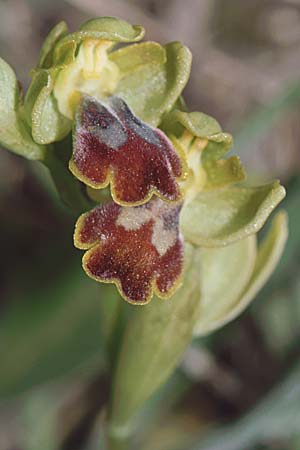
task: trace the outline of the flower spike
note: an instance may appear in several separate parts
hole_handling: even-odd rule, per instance
[[[161,198],[170,202],[177,202],[181,200],[181,193],[178,181],[185,178],[186,172],[183,164],[172,144],[162,131],[151,127],[137,118],[122,99],[112,96],[107,103],[100,102],[94,98],[88,96],[84,96],[77,112],[74,134],[73,156],[70,162],[70,169],[75,176],[86,184],[97,189],[105,188],[110,182],[112,195],[115,202],[121,205],[140,205],[146,203],[154,193]]]
[[[161,298],[169,298],[179,286],[183,265],[183,241],[179,232],[179,213],[182,205],[165,203],[156,197],[144,205],[133,207],[123,207],[113,202],[103,205],[99,205],[79,218],[76,226],[74,238],[75,246],[81,249],[88,249],[83,258],[83,266],[87,274],[92,278],[101,282],[115,283],[124,299],[132,304],[147,304],[151,299],[154,292]]]

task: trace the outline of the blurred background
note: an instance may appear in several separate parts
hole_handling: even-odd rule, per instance
[[[186,352],[178,370],[153,398],[141,418],[135,446],[147,450],[300,450],[300,135],[300,0],[294,0],[86,0],[0,0],[0,53],[15,69],[25,89],[30,81],[29,71],[35,64],[41,44],[51,27],[61,20],[66,20],[71,30],[87,19],[98,15],[113,15],[146,27],[146,39],[162,42],[180,40],[190,47],[194,58],[191,78],[184,94],[191,110],[199,110],[215,117],[235,138],[234,151],[240,155],[249,173],[250,180],[262,182],[279,177],[289,192],[283,206],[290,214],[290,238],[279,267],[252,305],[240,318],[207,338],[195,340]],[[113,294],[114,288],[101,289],[84,275],[80,265],[81,253],[72,247],[74,217],[61,205],[45,169],[1,149],[0,158],[0,243],[2,256],[0,260],[0,450],[98,450],[102,435],[103,415],[98,413],[107,396],[103,342],[106,322],[101,313],[101,295],[107,302]]]

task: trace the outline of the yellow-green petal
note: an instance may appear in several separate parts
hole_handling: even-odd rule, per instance
[[[189,50],[179,42],[168,43],[164,48],[158,44],[151,42],[147,42],[127,47],[112,53],[109,58],[120,68],[120,80],[115,94],[123,98],[137,116],[151,125],[156,126],[160,123],[163,115],[171,109],[179,97],[187,82],[189,77],[191,65],[191,54]]]
[[[239,157],[233,156],[227,159],[221,159],[228,151],[232,145],[232,138],[230,134],[226,133],[219,133],[209,137],[208,142],[201,155],[201,162],[206,174],[206,177],[204,189],[210,189],[227,186],[231,184],[237,183],[245,180],[246,176],[245,171]]]
[[[68,40],[66,41],[60,45],[54,48],[53,55],[53,61],[51,67],[56,69],[61,68],[65,68],[75,60],[77,45],[75,41],[73,40]]]
[[[246,177],[244,168],[240,160],[237,156],[233,156],[227,159],[222,159],[232,145],[232,135],[223,132],[218,122],[213,118],[201,112],[186,112],[175,109],[164,117],[161,127],[172,139],[174,135],[178,140],[178,145],[180,145],[187,155],[188,162],[194,164],[191,168],[195,174],[200,170],[200,161],[202,172],[202,181],[201,185],[203,190],[219,188],[243,181]],[[191,155],[196,150],[199,154],[199,167],[195,167],[195,164]],[[202,141],[202,151],[197,150],[197,142]]]
[[[217,317],[213,320],[205,320],[204,317],[199,320],[193,332],[197,335],[204,335],[221,327],[233,320],[244,311],[267,281],[271,276],[279,261],[284,249],[288,234],[288,224],[286,212],[282,211],[275,216],[272,222],[271,228],[259,247],[252,276],[240,295],[236,296],[235,301],[232,301],[222,316]]]
[[[198,249],[201,255],[199,271],[199,280],[201,291],[201,299],[198,319],[194,331],[194,335],[202,334],[207,330],[214,328],[216,324],[220,323],[227,314],[236,304],[236,302],[240,297],[251,278],[254,269],[257,253],[256,236],[253,235],[227,246],[223,248],[206,248]]]
[[[59,112],[73,121],[76,109],[80,101],[82,94],[87,94],[100,100],[114,93],[119,79],[119,70],[116,64],[108,59],[108,51],[112,45],[111,41],[87,39],[79,46],[78,51],[74,60],[59,71],[55,81],[53,92],[56,100]],[[65,56],[68,57],[68,51]]]
[[[186,241],[198,246],[213,247],[224,246],[258,232],[262,227],[273,210],[285,196],[285,189],[280,185],[278,181],[273,182],[259,187],[230,187],[201,192],[191,201],[184,206],[181,213],[181,229]]]
[[[201,112],[188,112],[182,111],[178,109],[174,109],[168,114],[164,118],[162,125],[163,130],[168,134],[172,134],[179,137],[185,129],[192,135],[196,137],[205,138],[216,134],[221,133],[222,129],[217,120],[210,116]]]
[[[0,142],[4,147],[20,155],[29,159],[42,160],[44,156],[44,149],[33,141],[29,130],[26,123],[22,119],[20,113],[20,101],[19,88],[14,71],[12,69],[4,60],[0,58]]]

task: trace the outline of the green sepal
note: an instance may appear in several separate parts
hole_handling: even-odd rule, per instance
[[[280,185],[278,181],[273,182],[259,187],[230,187],[208,191],[204,191],[197,194],[195,198],[188,203],[184,205],[181,214],[181,229],[186,241],[198,246],[213,247],[224,246],[258,232],[262,227],[273,210],[285,196],[285,189]]]
[[[105,40],[109,40],[117,42],[124,42],[124,43],[141,41],[145,34],[145,30],[142,26],[138,25],[132,25],[125,21],[121,19],[114,17],[104,16],[89,20],[80,26],[78,32],[73,34],[81,33],[79,34],[81,35],[75,38],[81,40],[86,38],[86,33],[88,38],[92,38]]]
[[[200,274],[201,282],[201,301],[202,307],[199,313],[199,318],[194,330],[194,335],[198,336],[207,334],[223,326],[233,320],[244,311],[270,277],[276,267],[283,252],[288,233],[287,216],[285,212],[281,211],[273,219],[270,230],[258,248],[257,256],[253,248],[254,235],[222,249],[202,249],[201,269]]]
[[[125,21],[112,17],[100,17],[98,18],[89,20],[82,25],[77,32],[71,33],[61,39],[57,44],[55,50],[55,61],[59,60],[58,56],[66,46],[71,45],[71,46],[80,44],[85,39],[105,40],[115,42],[120,42],[124,43],[131,42],[136,42],[142,39],[145,33],[144,28],[138,25],[132,25]]]
[[[168,96],[165,98],[163,113],[166,113],[170,111],[181,94],[189,79],[192,61],[192,55],[189,49],[179,42],[175,41],[167,44],[165,46],[167,56],[166,69],[166,75]]]
[[[47,71],[38,69],[33,69],[31,72],[32,79],[30,84],[25,95],[24,104],[24,116],[30,128],[31,128],[32,124],[32,110],[39,94],[43,87],[47,85]]]
[[[149,65],[160,66],[164,65],[166,62],[166,53],[164,47],[158,43],[150,41],[146,41],[148,42],[144,42],[127,46],[113,52],[109,55],[110,60],[117,64],[120,70],[122,78],[129,75],[136,71],[144,68],[148,69]]]
[[[170,111],[179,97],[187,82],[189,77],[191,65],[191,54],[189,50],[179,42],[172,42],[163,47],[156,43],[152,42],[147,42],[136,45],[132,45],[121,49],[111,53],[110,58],[119,67],[121,76],[115,95],[122,97],[137,116],[153,126],[157,126],[161,121],[164,114]]]
[[[129,432],[132,419],[137,411],[151,395],[168,377],[178,362],[185,348],[190,342],[198,313],[200,298],[200,288],[197,275],[199,270],[199,251],[186,244],[185,263],[185,273],[182,287],[177,292],[170,300],[162,300],[155,297],[150,304],[139,308],[135,308],[126,329],[122,342],[113,384],[113,393],[110,418],[110,433],[111,439],[118,439],[119,434],[126,430]]]
[[[22,106],[20,98],[20,89],[14,72],[10,66],[2,59],[0,57],[0,142],[3,146],[17,154],[29,159],[38,160],[42,160],[44,157],[44,148],[33,141],[30,131],[21,114],[22,110]]]
[[[47,144],[61,140],[71,131],[72,126],[72,122],[58,111],[56,100],[53,94],[55,80],[57,73],[57,69],[42,70],[44,69],[38,69],[33,72],[33,78],[25,98],[25,110],[28,122],[31,127],[34,141],[40,144]]]
[[[142,26],[132,25],[122,20],[111,17],[101,17],[99,18],[90,20],[83,24],[79,29],[79,31],[68,34],[58,41],[54,49],[53,62],[53,67],[64,67],[74,61],[78,45],[85,39],[106,40],[111,41],[112,46],[117,43],[137,42],[143,38],[145,32]]]
[[[46,38],[42,46],[40,53],[38,65],[39,68],[48,68],[52,66],[53,60],[53,51],[55,46],[58,41],[68,33],[68,28],[65,22],[61,21],[52,29]]]

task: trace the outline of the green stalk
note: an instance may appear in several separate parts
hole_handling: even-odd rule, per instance
[[[191,341],[194,327],[198,317],[200,302],[200,288],[198,276],[200,255],[197,250],[186,244],[185,271],[183,285],[171,299],[165,300],[154,298],[149,305],[133,309],[130,319],[126,323],[126,327],[123,335],[116,366],[112,387],[111,404],[109,412],[108,437],[108,450],[120,450],[131,449],[130,441],[135,431],[135,421],[137,414],[150,397],[173,372],[187,346]]]

